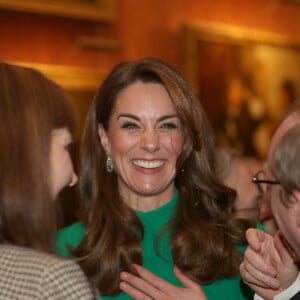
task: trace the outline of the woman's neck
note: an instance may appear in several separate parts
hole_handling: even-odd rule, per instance
[[[136,211],[147,212],[158,209],[170,201],[174,196],[174,185],[171,185],[166,189],[158,194],[145,195],[134,193],[131,191],[120,191],[121,195],[124,200],[124,202],[134,210]]]

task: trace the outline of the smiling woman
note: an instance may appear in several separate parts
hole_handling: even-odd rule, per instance
[[[146,58],[139,61],[122,63],[115,67],[100,87],[88,112],[81,144],[80,194],[86,211],[82,221],[61,230],[57,236],[57,248],[60,255],[76,257],[82,268],[98,288],[103,299],[139,299],[146,295],[153,299],[173,299],[180,295],[185,299],[220,299],[226,294],[233,300],[252,299],[252,292],[244,286],[237,273],[241,255],[236,245],[244,242],[244,229],[251,225],[247,220],[233,220],[233,206],[234,192],[217,181],[214,176],[214,144],[210,126],[201,105],[184,79],[174,68],[154,58]],[[153,277],[160,285],[153,286]],[[138,273],[143,279],[136,281]],[[203,285],[205,296],[199,285]]]
[[[109,127],[105,129],[100,123],[99,128],[99,134],[101,143],[106,153],[111,157],[114,164],[114,168],[120,178],[118,186],[121,195],[126,203],[135,210],[144,211],[150,211],[164,204],[172,198],[174,191],[174,181],[177,159],[182,150],[183,142],[183,135],[180,121],[173,105],[170,97],[163,86],[159,84],[137,82],[131,85],[120,93],[113,112],[111,116]],[[149,196],[161,194],[162,201],[157,202]],[[147,195],[147,197],[139,197],[137,202],[136,194]],[[138,103],[135,98],[139,99]]]

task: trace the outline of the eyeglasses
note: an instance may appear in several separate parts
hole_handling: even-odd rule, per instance
[[[259,191],[259,192],[264,194],[270,191],[271,187],[271,185],[279,185],[280,183],[279,181],[275,180],[268,180],[266,175],[264,171],[260,170],[252,179],[252,182],[255,183]]]

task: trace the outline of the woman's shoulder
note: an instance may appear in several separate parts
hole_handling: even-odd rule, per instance
[[[60,230],[56,233],[55,239],[55,243],[56,253],[62,256],[66,257],[70,257],[70,255],[68,250],[68,246],[75,247],[79,245],[82,240],[84,236],[86,231],[86,227],[81,222],[77,222],[73,224]]]
[[[35,299],[96,299],[94,296],[95,292],[92,288],[89,282],[78,265],[73,261],[60,258],[54,255],[41,252],[33,249],[10,245],[0,245],[1,278],[7,278],[0,285],[1,290],[0,295],[5,295],[7,299],[21,299],[23,294]]]
[[[2,244],[0,247],[0,261],[4,260],[7,265],[7,269],[12,268],[10,269],[19,268],[24,268],[32,270],[32,274],[41,272],[48,268],[58,268],[70,264],[70,261],[56,256],[57,255],[42,252],[31,248],[17,246],[9,244]]]
[[[30,248],[23,247],[17,246],[10,244],[1,244],[0,249],[0,254],[1,252],[0,258],[1,260],[5,260],[9,266],[14,267],[14,265],[18,265],[18,264],[22,265],[35,264],[43,269],[43,265],[51,264],[53,261],[59,259],[53,255],[44,253]]]

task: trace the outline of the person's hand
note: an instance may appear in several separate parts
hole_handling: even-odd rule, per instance
[[[279,286],[279,282],[276,278],[277,272],[275,268],[270,261],[270,257],[276,256],[274,244],[274,240],[272,236],[259,230],[255,229],[250,229],[246,231],[246,235],[249,245],[246,250],[242,264],[240,266],[240,273],[244,280],[248,284],[256,284],[266,288],[270,288],[277,289]]]
[[[277,278],[280,283],[280,289],[283,290],[287,289],[296,279],[299,271],[298,266],[298,259],[295,253],[284,238],[281,232],[277,231],[274,238],[274,244],[277,251],[279,255],[279,261],[275,262],[278,264],[275,264],[277,272]]]
[[[182,273],[178,268],[174,267],[174,273],[177,279],[181,282],[184,287],[182,288],[177,287],[163,280],[139,265],[133,265],[134,268],[140,276],[140,277],[134,275],[130,273],[124,272],[121,273],[121,278],[120,289],[136,300],[146,300],[150,299],[161,300],[184,300],[188,300],[192,299],[197,300],[208,300],[204,293],[200,285],[191,280]]]
[[[249,229],[246,234],[249,245],[245,253],[244,259],[240,267],[240,272],[244,282],[250,286],[256,293],[266,299],[273,299],[275,295],[290,286],[295,280],[298,274],[298,270],[290,253],[284,245],[278,233],[276,234],[274,238],[268,234],[256,229]]]

